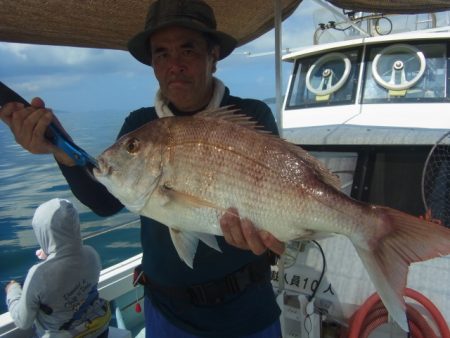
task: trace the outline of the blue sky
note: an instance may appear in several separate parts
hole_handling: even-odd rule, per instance
[[[0,43],[0,80],[7,84],[28,100],[35,96],[41,96],[52,109],[73,112],[81,112],[111,110],[128,112],[143,106],[153,105],[154,94],[158,86],[154,78],[152,69],[138,62],[126,51],[92,49],[4,43]],[[272,31],[254,41],[238,49],[226,59],[219,62],[217,76],[229,87],[234,95],[262,99],[274,96],[275,90],[274,59],[272,55],[249,57],[246,52],[257,53],[273,51],[274,35]],[[283,48],[293,48],[312,44],[312,33],[315,25],[312,20],[313,12],[319,7],[309,0],[304,0],[296,11],[285,23],[283,33]],[[291,65],[287,63],[284,67],[283,83],[287,83]]]

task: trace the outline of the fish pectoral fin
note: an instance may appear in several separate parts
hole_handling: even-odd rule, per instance
[[[199,239],[195,233],[184,232],[171,228],[169,229],[172,241],[179,256],[190,268],[193,268],[193,263],[197,248]]]
[[[198,239],[204,243],[211,248],[219,252],[222,252],[218,244],[216,236],[209,234],[197,232],[193,233],[198,237]]]
[[[222,252],[214,235],[204,233],[196,232],[185,232],[181,231],[171,228],[169,228],[170,233],[172,241],[179,256],[189,267],[193,268],[193,263],[194,259],[197,249],[199,240],[206,244],[206,245],[219,252]]]
[[[295,239],[298,240],[311,240],[316,238],[317,234],[315,231],[307,229],[298,229],[296,235]]]
[[[317,231],[309,230],[304,230],[306,231],[302,233],[300,237],[299,237],[296,239],[303,240],[321,240],[333,237],[334,235],[333,233],[315,232]]]
[[[211,208],[225,212],[226,210],[219,206],[213,203],[208,201],[192,195],[185,192],[178,191],[171,187],[170,184],[165,183],[161,188],[162,193],[166,195],[170,201],[186,205],[186,206],[191,207],[199,208],[206,207]]]

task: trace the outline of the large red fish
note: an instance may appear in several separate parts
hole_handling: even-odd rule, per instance
[[[219,220],[229,207],[237,207],[240,217],[250,219],[258,228],[266,230],[282,241],[305,238],[309,239],[327,234],[342,234],[350,239],[364,264],[374,285],[390,314],[404,330],[408,327],[405,312],[404,294],[409,264],[438,256],[450,254],[450,229],[389,208],[366,204],[355,200],[340,192],[338,179],[319,162],[299,147],[259,131],[247,118],[223,110],[218,112],[203,112],[191,117],[172,117],[155,120],[124,136],[102,154],[98,160],[100,169],[94,171],[96,178],[131,211],[154,219],[168,226],[175,246],[181,258],[192,267],[198,239],[219,250],[214,235],[222,235]]]

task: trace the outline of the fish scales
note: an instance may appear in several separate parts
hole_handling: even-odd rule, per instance
[[[172,117],[155,120],[124,136],[98,157],[99,169],[94,169],[95,177],[131,211],[154,219],[168,226],[175,247],[181,259],[194,269],[193,261],[199,240],[219,251],[215,235],[222,235],[219,220],[228,208],[235,207],[241,218],[249,218],[257,228],[266,230],[282,241],[341,233],[351,240],[384,304],[393,318],[404,330],[408,330],[403,297],[408,268],[411,263],[450,254],[450,230],[446,228],[390,208],[363,203],[352,199],[339,191],[339,182],[321,163],[299,147],[256,130],[246,119],[223,111],[217,112],[203,112],[191,117]]]
[[[273,179],[259,163],[254,160],[253,154],[249,154],[246,147],[239,144],[233,144],[230,140],[229,134],[223,133],[219,125],[214,126],[215,131],[209,133],[210,138],[200,137],[199,146],[192,152],[188,145],[182,140],[179,141],[179,145],[175,147],[173,151],[177,153],[174,157],[181,158],[185,153],[192,157],[194,163],[200,165],[196,168],[184,168],[185,164],[182,160],[178,161],[179,167],[175,170],[180,176],[179,184],[182,184],[184,180],[188,183],[188,178],[193,176],[193,172],[202,173],[207,172],[210,179],[207,186],[201,184],[195,187],[187,187],[187,190],[196,189],[200,190],[205,187],[207,195],[201,195],[201,191],[193,191],[200,193],[200,196],[208,200],[219,201],[219,205],[226,207],[230,203],[244,202],[242,213],[256,208],[260,208],[264,204]],[[239,195],[235,194],[238,188],[242,191]],[[252,148],[257,152],[257,147]],[[200,173],[200,178],[204,175]]]
[[[182,121],[170,125],[171,137],[167,144],[170,153],[168,161],[162,166],[171,168],[170,173],[166,176],[170,186],[175,190],[189,193],[207,201],[213,201],[223,209],[233,206],[239,206],[240,216],[253,220],[260,228],[270,231],[275,223],[279,227],[277,232],[282,240],[297,238],[300,234],[298,224],[311,224],[311,218],[318,214],[314,209],[323,206],[312,198],[309,204],[307,195],[314,192],[314,178],[308,167],[299,165],[298,158],[282,150],[277,139],[268,136],[264,138],[250,130],[240,128],[236,125],[230,125],[222,121],[204,120],[201,125],[194,118],[189,121]],[[208,218],[205,227],[210,227],[210,218]],[[239,132],[239,138],[229,137]],[[298,198],[303,194],[307,198]],[[198,211],[187,208],[194,213]],[[317,200],[323,196],[316,196]],[[218,223],[217,216],[214,222]]]

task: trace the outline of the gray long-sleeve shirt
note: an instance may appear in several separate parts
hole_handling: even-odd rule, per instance
[[[37,336],[56,337],[67,336],[67,332],[58,331],[62,325],[72,319],[73,315],[84,302],[92,288],[96,287],[101,269],[101,261],[96,251],[91,247],[82,244],[78,213],[69,201],[58,199],[53,199],[41,205],[35,212],[32,223],[37,240],[43,251],[48,256],[46,260],[31,267],[26,277],[23,288],[17,283],[10,285],[7,294],[7,303],[9,311],[16,325],[21,329],[30,328],[34,322]],[[46,305],[54,311],[48,315],[41,309],[41,305]]]

